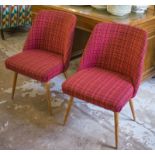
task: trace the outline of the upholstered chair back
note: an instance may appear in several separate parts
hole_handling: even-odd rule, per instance
[[[72,14],[61,11],[47,11],[43,10],[38,13],[32,25],[32,27],[28,35],[28,37],[25,43],[24,50],[23,48],[24,51],[30,49],[40,49],[50,51],[54,53],[59,54],[63,56],[63,60],[66,67],[67,68],[69,61],[69,60],[71,53],[71,49],[73,40],[73,36],[76,22],[76,17],[73,15]]]
[[[85,49],[83,57],[82,57],[79,70],[90,67],[98,67],[116,72],[117,72],[130,78],[130,79],[133,84],[134,88],[134,92],[133,97],[136,93],[140,83],[143,68],[144,58],[146,50],[147,40],[147,36],[145,31],[141,29],[126,25],[121,24],[105,23],[99,23],[101,24],[97,24],[89,39],[89,40]]]

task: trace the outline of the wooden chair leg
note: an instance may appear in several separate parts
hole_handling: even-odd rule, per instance
[[[65,78],[67,79],[67,73],[65,72],[63,73]]]
[[[134,122],[136,119],[134,110],[133,101],[130,99],[129,101],[130,107],[132,114]]]
[[[12,89],[12,99],[14,99],[14,97],[16,86],[17,79],[18,73],[16,72],[14,72],[13,84]]]
[[[71,109],[71,107],[73,103],[73,97],[71,95],[70,98],[68,102],[68,106],[65,113],[64,122],[64,126],[66,124],[69,113]]]
[[[1,36],[2,40],[5,40],[4,35],[4,33],[2,29],[0,30],[1,32]]]
[[[48,81],[46,84],[45,82],[45,87],[47,96],[48,108],[49,113],[52,114],[52,107],[51,102],[52,104],[51,100],[52,102],[51,98],[50,87],[50,83]]]
[[[114,112],[114,117],[115,131],[115,144],[116,150],[118,148],[118,144],[119,132],[119,112]]]

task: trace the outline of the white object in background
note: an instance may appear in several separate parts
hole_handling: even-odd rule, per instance
[[[148,6],[149,5],[133,5],[132,8],[132,12],[139,13],[143,13],[147,10]]]
[[[118,16],[123,16],[130,13],[131,11],[132,6],[130,5],[107,5],[107,11],[112,14]]]
[[[91,5],[93,8],[101,10],[103,9],[107,9],[107,5]]]

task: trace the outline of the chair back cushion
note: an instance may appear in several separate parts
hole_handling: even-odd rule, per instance
[[[72,14],[61,11],[51,11],[43,10],[38,13],[32,25],[32,27],[28,35],[28,37],[25,43],[24,49],[22,50],[33,49],[41,49],[53,52],[59,54],[63,55],[65,65],[67,63],[68,63],[71,52],[73,37],[76,21],[76,17],[73,15]]]
[[[89,67],[98,67],[110,70],[111,71],[117,72],[130,78],[132,82],[135,89],[134,88],[134,93],[133,97],[136,94],[138,87],[140,83],[143,66],[145,51],[146,51],[147,37],[146,33],[144,30],[127,25],[111,23],[101,23],[96,25],[90,37],[86,47],[82,58],[81,61],[79,70]]]

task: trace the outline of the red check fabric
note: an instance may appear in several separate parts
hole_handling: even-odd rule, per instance
[[[72,14],[61,11],[44,11],[44,10],[39,12],[34,21],[31,28],[24,46],[22,53],[16,55],[6,60],[6,66],[7,68],[20,73],[26,75],[43,82],[46,82],[53,77],[58,74],[65,71],[68,67],[71,54],[71,51],[74,33],[76,22],[76,17]]]
[[[133,96],[133,90],[134,92],[133,86],[131,83],[130,79],[118,73],[110,71],[95,67],[91,67],[93,68],[89,68],[81,70],[76,73],[65,82],[62,87],[64,92],[70,95],[84,100],[113,111],[115,112],[119,112],[123,107],[128,100]]]
[[[134,95],[132,96],[135,96],[139,86],[141,79],[142,72],[143,68],[144,58],[146,51],[147,39],[147,35],[145,31],[141,29],[127,25],[111,23],[99,23],[101,24],[97,24],[92,33],[90,37],[84,52],[80,65],[79,70],[90,67],[98,67],[120,73],[130,78],[134,86]]]
[[[62,56],[48,51],[39,50],[35,50],[27,50],[18,54],[7,59],[5,63],[6,63],[7,68],[15,71],[22,74],[37,80],[43,82],[49,81],[51,78],[57,75],[62,72],[63,72],[64,67],[62,59]]]
[[[101,23],[96,25],[89,39],[80,62],[80,66],[77,73],[68,79],[63,83],[62,88],[65,93],[92,103],[113,111],[118,113],[123,108],[127,101],[128,101],[136,95],[141,79],[142,72],[143,68],[144,58],[146,51],[147,41],[147,37],[146,32],[138,28],[133,27],[126,25],[121,24],[105,23]]]
[[[61,11],[50,11],[42,10],[44,11],[40,11],[37,16],[33,23],[33,25],[28,35],[28,37],[25,43],[23,50],[32,49],[41,49],[57,53],[57,54],[61,54],[63,57],[63,61],[65,66],[65,70],[68,67],[70,58],[72,45],[74,33],[76,22],[76,16],[72,15],[72,14]]]

